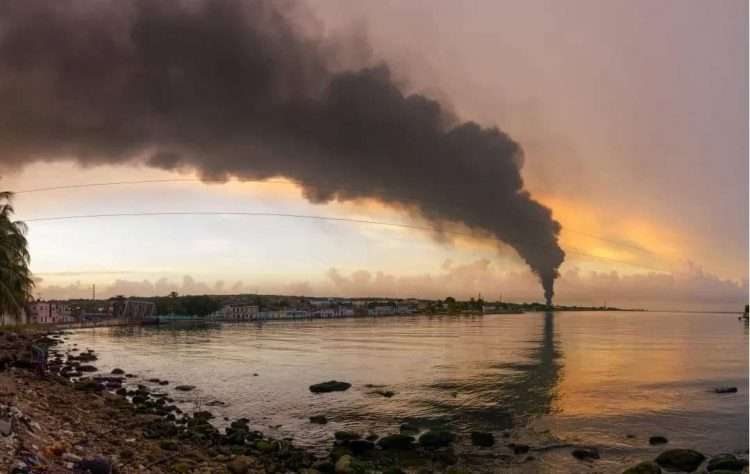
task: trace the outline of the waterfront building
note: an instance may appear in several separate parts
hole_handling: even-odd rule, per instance
[[[29,318],[29,322],[41,324],[56,324],[72,322],[73,320],[70,306],[62,302],[37,300],[28,304]]]
[[[376,305],[368,309],[368,315],[373,316],[380,316],[391,315],[395,314],[395,307],[391,305]]]
[[[155,303],[149,301],[120,298],[116,298],[111,304],[108,309],[111,317],[120,320],[141,320],[153,317],[156,313],[156,308]]]
[[[236,303],[234,304],[227,304],[217,311],[208,316],[210,317],[208,318],[235,321],[248,321],[258,319],[259,313],[259,306],[256,305]]]

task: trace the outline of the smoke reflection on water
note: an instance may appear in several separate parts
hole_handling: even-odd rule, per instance
[[[746,448],[748,437],[743,420],[747,420],[747,328],[730,315],[659,313],[599,313],[594,312],[450,317],[413,316],[396,318],[232,324],[171,328],[114,328],[77,331],[67,342],[83,349],[90,346],[100,352],[99,369],[105,372],[116,366],[138,374],[140,381],[153,377],[167,378],[171,383],[166,389],[188,408],[197,401],[222,400],[228,406],[212,408],[221,417],[248,417],[254,427],[276,436],[293,436],[297,444],[319,449],[329,446],[334,431],[345,429],[382,434],[397,432],[402,422],[415,422],[423,428],[439,425],[464,433],[473,430],[494,431],[499,438],[503,430],[513,427],[513,438],[537,446],[559,441],[598,445],[604,454],[596,469],[617,472],[618,466],[656,454],[646,441],[651,434],[667,435],[670,445],[696,447],[708,453]],[[352,382],[350,391],[316,396],[306,389],[310,384],[332,379]],[[574,468],[576,461],[566,452],[536,453],[541,461]],[[721,385],[738,385],[739,396],[717,397],[710,388]],[[197,391],[186,394],[172,392],[171,387],[182,382],[198,386]],[[331,421],[323,426],[309,423],[308,417],[324,413]],[[500,443],[486,455],[509,453],[504,443]],[[391,399],[374,393],[378,386],[396,393]],[[457,450],[470,453],[472,449],[461,435]]]

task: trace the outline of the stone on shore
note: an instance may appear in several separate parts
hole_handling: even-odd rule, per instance
[[[112,368],[111,374],[116,375],[120,375],[124,374],[124,370],[119,368],[114,368],[113,370]]]
[[[431,430],[424,433],[420,436],[418,441],[421,446],[428,448],[435,448],[449,446],[455,439],[455,435],[449,431],[441,430]]]
[[[711,472],[722,470],[729,471],[741,471],[748,464],[747,460],[738,459],[737,457],[731,454],[720,454],[711,458],[708,463],[706,469]]]
[[[331,380],[326,382],[310,385],[309,390],[314,393],[327,393],[337,391],[344,391],[348,390],[351,386],[351,384],[344,382],[340,382],[335,380]]]
[[[354,455],[362,455],[372,451],[375,447],[374,443],[370,441],[362,440],[353,440],[347,443],[348,447]]]
[[[638,464],[623,471],[623,474],[661,474],[662,472],[661,468],[655,462],[649,461],[645,461]]]
[[[669,443],[666,437],[656,435],[658,436],[651,436],[649,439],[649,444],[652,445],[657,445]]]
[[[196,387],[192,385],[179,385],[175,387],[175,390],[182,391],[191,391]]]
[[[705,459],[704,455],[694,450],[688,449],[673,449],[662,452],[654,461],[661,467],[668,470],[675,470],[687,472],[693,472],[698,468]]]
[[[714,392],[718,394],[732,393],[736,393],[738,391],[737,387],[734,387],[727,386],[723,387],[718,387],[714,389]]]
[[[227,464],[227,468],[231,474],[244,474],[248,473],[252,465],[252,461],[249,457],[245,456],[238,456],[233,459]]]
[[[334,435],[335,439],[339,441],[349,441],[361,439],[361,435],[358,433],[347,431],[336,431]]]
[[[495,441],[493,433],[479,432],[475,431],[471,433],[471,441],[474,446],[485,447],[489,447],[494,445]]]
[[[325,415],[315,415],[310,417],[309,416],[309,421],[314,424],[327,424],[328,421]]]
[[[391,435],[385,436],[379,440],[377,444],[384,450],[403,450],[413,448],[414,438],[410,436],[402,434],[395,434]]]
[[[511,448],[516,455],[525,454],[529,452],[531,448],[527,445],[523,444],[509,443],[507,447]]]
[[[571,453],[574,458],[581,460],[593,460],[601,458],[599,452],[597,448],[592,448],[586,447],[588,448],[578,448],[574,449]]]
[[[345,474],[351,472],[351,465],[353,460],[350,455],[342,455],[338,460],[335,465],[335,473],[340,474]]]

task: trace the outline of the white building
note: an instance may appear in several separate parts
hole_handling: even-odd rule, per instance
[[[28,305],[29,310],[30,322],[42,324],[55,324],[71,322],[73,321],[70,308],[68,305],[60,302],[46,301],[35,301]]]
[[[247,321],[254,320],[259,318],[259,308],[257,305],[239,304],[228,304],[223,307],[209,316],[210,318],[215,319],[238,321]]]

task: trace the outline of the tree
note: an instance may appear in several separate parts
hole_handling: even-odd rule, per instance
[[[15,211],[11,203],[14,194],[10,192],[0,192],[0,314],[7,313],[16,316],[20,315],[26,303],[32,299],[32,291],[34,287],[34,282],[29,268],[30,258],[27,246],[26,234],[27,228],[23,222],[10,219]]]
[[[221,308],[221,304],[216,300],[207,295],[190,295],[182,298],[182,305],[186,314],[190,315],[205,316]]]

